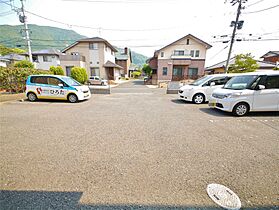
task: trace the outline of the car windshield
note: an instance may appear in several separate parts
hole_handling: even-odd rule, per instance
[[[81,86],[81,84],[75,80],[69,77],[64,77],[63,80],[70,86]]]
[[[189,85],[197,86],[201,85],[207,81],[211,78],[213,77],[211,76],[205,76],[201,78],[190,84]]]
[[[256,75],[247,75],[243,76],[238,76],[234,77],[227,82],[224,87],[224,89],[228,89],[239,90],[247,89],[251,84],[258,76]]]

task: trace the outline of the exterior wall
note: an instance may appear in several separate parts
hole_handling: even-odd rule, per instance
[[[205,59],[206,57],[206,47],[202,45],[194,40],[189,38],[189,45],[186,44],[188,38],[186,36],[185,39],[179,41],[163,49],[158,52],[158,58],[159,60],[164,59],[170,59],[173,54],[174,50],[185,50],[186,52],[184,53],[189,54],[190,54],[190,51],[193,50],[200,50],[199,57],[194,57],[191,59]],[[164,52],[164,57],[161,57],[161,52]],[[189,55],[188,58],[190,58]]]
[[[78,43],[78,44],[67,50],[66,53],[69,54],[76,52],[77,52],[81,55],[85,57],[86,65],[86,70],[88,75],[90,75],[90,60],[89,47],[89,43]]]
[[[105,44],[103,44],[104,51],[105,63],[106,61],[110,61],[114,63],[115,63],[115,54],[110,47],[107,46],[107,48]]]
[[[61,65],[60,65],[63,69],[64,71],[64,75],[66,75],[66,67],[68,66],[81,67],[87,69],[87,66],[85,62],[81,61],[65,61],[61,60]],[[89,77],[89,74],[88,75]]]
[[[128,67],[131,65],[128,65],[128,60],[116,60],[116,64],[122,67],[123,67],[123,74],[128,75]]]
[[[39,55],[38,55],[38,62],[34,62],[35,66],[36,69],[49,70],[50,67],[52,66],[56,66],[60,65],[60,61],[58,56],[56,55],[44,55],[45,56],[46,56],[50,57],[51,61],[49,62],[47,62],[43,61],[43,56],[43,55]]]
[[[270,57],[266,57],[265,56],[264,61],[266,61],[274,63],[279,62],[279,56],[274,56]]]

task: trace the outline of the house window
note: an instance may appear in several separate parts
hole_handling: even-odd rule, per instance
[[[186,45],[189,45],[189,41],[191,40],[187,39]]]
[[[191,57],[194,57],[194,52],[196,51],[192,50],[190,52]]]
[[[93,50],[97,50],[98,48],[98,43],[89,43],[89,49]]]
[[[164,52],[161,52],[161,57],[164,57]]]
[[[191,78],[195,78],[198,74],[198,68],[189,68],[188,73],[189,77]]]
[[[91,69],[90,67],[90,72],[91,76],[100,76],[100,72],[99,67],[92,67]]]
[[[43,62],[51,62],[51,56],[43,56]]]
[[[32,56],[33,63],[34,62],[38,62],[38,56]]]
[[[165,76],[167,75],[168,69],[167,67],[163,67],[163,70],[162,75]]]
[[[195,55],[195,57],[199,57],[200,51],[198,50],[196,50]]]
[[[174,55],[184,55],[184,50],[175,50],[174,53]]]

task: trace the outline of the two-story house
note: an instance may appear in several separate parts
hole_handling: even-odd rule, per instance
[[[97,37],[92,38],[87,38],[79,40],[62,50],[62,52],[69,56],[77,56],[77,61],[79,57],[83,62],[83,66],[87,71],[88,76],[99,76],[104,79],[115,80],[119,78],[121,74],[122,67],[116,64],[115,63],[115,53],[117,51],[107,40]],[[68,64],[63,62],[62,68],[64,69],[66,75],[69,75],[73,65]]]
[[[41,50],[32,52],[32,58],[34,65],[35,69],[50,70],[48,69],[52,66],[58,66],[60,65],[60,61],[59,57],[62,53],[58,50],[54,49],[45,49]],[[26,59],[28,58],[28,54],[26,53],[25,52]]]
[[[268,52],[262,56],[260,57],[264,59],[262,60],[265,61],[277,64],[278,66],[279,64],[279,51],[270,51]]]
[[[204,69],[206,54],[207,49],[211,48],[211,45],[192,35],[188,34],[180,39],[160,49],[155,52],[153,57],[147,60],[148,64],[150,65],[153,70],[152,80],[156,80],[157,82],[168,81],[178,81],[186,79],[196,79],[204,75]]]
[[[120,51],[116,53],[116,64],[122,67],[123,69],[123,75],[121,76],[128,77],[129,75],[129,70],[132,63],[132,61],[131,50],[126,47],[125,47],[123,51],[122,50],[118,50]]]

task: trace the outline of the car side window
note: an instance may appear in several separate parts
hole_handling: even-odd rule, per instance
[[[265,88],[268,89],[278,89],[279,87],[279,76],[275,75],[277,76],[267,76],[265,84]]]
[[[210,85],[210,83],[214,82],[216,86],[217,85],[224,85],[227,81],[226,77],[218,77],[220,78],[215,78],[210,81],[209,81],[207,85]]]
[[[49,77],[48,79],[48,83],[49,85],[58,86],[58,84],[63,84],[63,82],[58,79],[53,77]]]
[[[48,84],[47,77],[37,76],[33,76],[34,77],[31,77],[30,81],[32,82],[30,83],[43,84]]]
[[[253,89],[253,90],[257,88],[258,85],[261,85],[264,79],[265,78],[261,76],[257,78],[251,85],[249,89]]]

